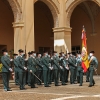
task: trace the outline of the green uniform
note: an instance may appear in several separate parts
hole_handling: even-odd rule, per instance
[[[19,76],[18,75],[19,71],[18,62],[18,58],[15,58],[14,61],[14,66],[15,78],[15,83],[16,85],[19,84]]]
[[[52,71],[49,67],[48,74],[48,84],[51,84],[51,71]],[[47,63],[49,66],[50,68],[51,66],[51,61],[50,57],[47,56]]]
[[[18,65],[19,69],[18,72],[19,79],[20,89],[24,89],[24,87],[26,83],[26,71],[24,69],[25,65],[25,61],[23,57],[22,56],[18,56]]]
[[[32,73],[36,74],[36,69],[37,71],[36,67],[36,63],[34,62],[34,58],[33,57],[29,57],[28,62],[28,71],[30,72],[31,69],[32,71],[30,78],[31,76],[30,80],[31,78],[31,88],[35,88],[35,77]]]
[[[59,85],[58,84],[59,74],[60,67],[59,62],[59,58],[55,56],[53,58],[53,66],[52,64],[53,68],[54,76],[55,86]]]
[[[94,58],[90,61],[89,68],[89,72],[90,84],[91,86],[95,84],[95,82],[93,78],[94,70],[97,69],[98,65],[98,62],[96,57],[95,56],[91,56]],[[91,58],[92,57],[89,57],[89,61]]]
[[[89,82],[89,69],[87,69],[86,76],[86,82]]]
[[[75,73],[76,64],[76,60],[73,56],[69,56],[68,60],[70,72],[71,76],[70,74],[70,83],[73,84],[75,83],[75,75],[74,77]]]
[[[62,77],[62,84],[66,84],[64,83],[68,82],[69,67],[68,64],[69,64],[67,59],[64,58],[60,61],[62,61],[62,65],[60,66],[63,66],[63,71],[62,69],[63,73],[62,75],[61,73]]]
[[[49,68],[48,61],[47,57],[43,57],[42,60],[43,70],[43,74],[44,84],[45,88],[47,86],[49,86],[48,83],[48,76]]]
[[[62,58],[60,62],[60,64],[62,67],[60,71],[60,75],[62,76],[60,76],[61,78],[62,85],[65,85],[65,75],[66,63],[64,58]]]
[[[27,73],[27,80],[28,86],[31,86],[31,74],[29,70]],[[27,61],[27,69],[28,67],[28,60],[31,58],[29,57]]]
[[[65,63],[68,68],[66,69],[65,70],[65,82],[68,82],[69,74],[69,66],[68,59],[64,59]]]
[[[82,86],[83,80],[83,69],[81,65],[82,61],[81,57],[77,57],[76,59],[77,63],[77,80],[79,84],[80,82],[80,86]]]
[[[11,68],[10,59],[8,56],[2,56],[1,59],[1,63],[3,64],[2,69],[2,75],[4,88],[5,90],[9,90],[9,85],[10,73],[9,68]]]
[[[37,74],[38,78],[42,80],[43,74],[43,67],[42,62],[42,58],[37,57],[36,59],[37,67],[38,65],[37,70]],[[38,85],[41,85],[41,81],[38,80]]]

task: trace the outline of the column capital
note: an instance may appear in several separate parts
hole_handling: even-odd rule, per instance
[[[24,22],[14,22],[12,23],[14,28],[19,27],[24,27]]]
[[[53,28],[53,32],[55,33],[56,32],[71,32],[72,30],[72,28],[64,27],[59,27],[57,28]]]

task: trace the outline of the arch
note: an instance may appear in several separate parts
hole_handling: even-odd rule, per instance
[[[14,21],[17,22],[21,20],[22,11],[19,3],[17,0],[7,0],[9,3],[12,9],[14,16]]]
[[[35,3],[38,1],[41,1],[45,3],[49,8],[52,14],[54,22],[54,27],[59,27],[58,14],[59,14],[59,2],[55,0],[35,0],[34,4]],[[57,3],[58,6],[57,7],[55,3],[56,1]],[[55,2],[54,2],[54,1],[55,1]]]
[[[76,6],[85,1],[89,1],[87,0],[71,0],[73,1],[68,0],[66,3],[66,10],[67,16],[66,17],[67,27],[71,28],[70,27],[70,20],[72,13]],[[100,0],[90,0],[96,3],[96,5],[97,3],[99,7],[100,5]]]

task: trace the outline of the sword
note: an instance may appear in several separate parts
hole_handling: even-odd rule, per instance
[[[42,84],[42,80],[40,80],[32,71],[32,75],[34,75]]]

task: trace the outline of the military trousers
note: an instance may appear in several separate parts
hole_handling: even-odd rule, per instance
[[[65,72],[65,82],[68,82],[69,72],[70,71],[66,69]]]
[[[89,68],[89,75],[90,81],[90,85],[93,85],[95,82],[93,78],[94,70],[93,68]]]
[[[74,81],[78,80],[77,79],[77,68],[75,68],[74,73]]]
[[[38,70],[37,73],[38,78],[41,80],[44,80],[42,79],[43,77],[43,70]],[[37,80],[37,84],[40,85],[41,85],[41,81]]]
[[[18,71],[15,71],[15,77],[14,75],[15,79],[15,84],[18,84],[19,82],[19,80]]]
[[[26,72],[18,72],[19,80],[19,82],[20,88],[24,88],[25,84],[26,84],[25,79],[26,81]]]
[[[73,84],[74,82],[75,76],[74,78],[75,70],[76,69],[70,68],[70,83]]]
[[[2,72],[2,77],[3,81],[4,89],[8,90],[9,88],[9,84],[10,76],[10,72]]]
[[[31,83],[31,74],[28,70],[28,72],[27,75],[28,73],[27,80],[28,85],[32,84]]]
[[[58,69],[55,69],[53,70],[54,78],[55,85],[58,85],[58,83],[59,71]]]
[[[89,82],[89,68],[86,73],[86,81]]]
[[[77,80],[80,84],[81,86],[83,82],[83,70],[79,69],[81,70],[77,70]]]
[[[44,86],[48,86],[48,71],[50,70],[43,70],[43,76],[44,82]]]
[[[51,84],[51,79],[50,78],[51,74],[51,70],[49,68],[48,73],[48,84]]]
[[[62,84],[65,84],[65,70],[63,69],[61,69],[60,73],[61,77],[60,75],[61,79]]]
[[[36,78],[31,72],[31,79],[30,77],[31,81],[31,87],[35,87],[36,79]],[[36,75],[36,72],[33,73]]]

